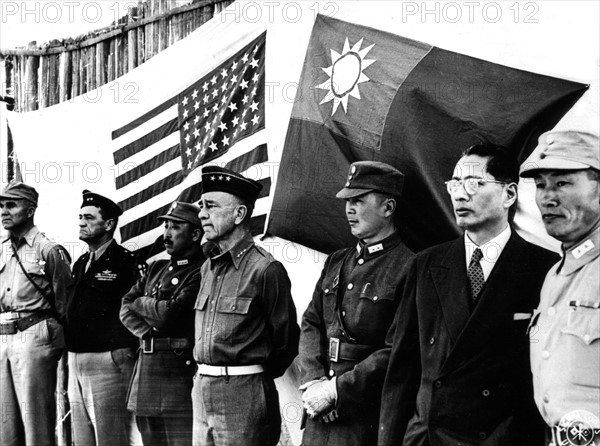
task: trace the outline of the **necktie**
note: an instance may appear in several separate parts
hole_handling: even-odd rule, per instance
[[[469,282],[471,290],[471,302],[474,304],[477,300],[478,296],[481,291],[485,282],[483,272],[480,261],[483,257],[482,251],[478,248],[476,248],[472,256],[469,266],[467,270]]]
[[[85,272],[86,272],[89,270],[95,259],[95,252],[91,251],[90,254],[88,261],[86,265]]]

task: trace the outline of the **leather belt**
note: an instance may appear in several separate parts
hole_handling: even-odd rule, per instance
[[[1,313],[4,314],[8,314],[12,316],[17,315],[21,317],[9,321],[7,315],[5,321],[0,320],[0,335],[10,335],[15,334],[19,331],[24,331],[36,324],[52,317],[52,312],[48,310],[40,310],[29,313],[23,312],[13,312]],[[28,314],[27,316],[23,316],[24,314]]]
[[[198,364],[197,373],[201,375],[214,376],[228,376],[249,375],[262,373],[264,369],[262,365],[234,366],[216,366],[204,364]]]
[[[329,338],[329,349],[328,354],[330,361],[334,362],[345,361],[351,361],[358,362],[364,359],[372,353],[377,350],[377,346],[358,344],[353,344],[347,343],[337,338]]]
[[[188,349],[194,348],[191,340],[187,338],[172,338],[168,337],[162,338],[157,338],[152,337],[148,338],[142,338],[140,341],[140,346],[143,354],[152,354],[158,351],[164,351]]]

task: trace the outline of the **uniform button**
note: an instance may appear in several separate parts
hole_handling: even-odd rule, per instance
[[[364,264],[364,258],[363,260],[362,258],[358,260],[358,264],[360,265]]]
[[[431,337],[429,341],[429,343],[430,345],[434,345],[435,341],[435,337]]]
[[[173,270],[173,266],[169,266],[168,270],[171,271]]]
[[[583,337],[583,339],[586,343],[590,343],[589,342],[591,338],[589,334],[585,334]]]
[[[7,288],[7,292],[10,292],[10,288]]]
[[[439,381],[435,381],[434,386],[439,389],[440,388],[442,387],[442,382],[438,380]]]
[[[487,434],[485,432],[481,432],[479,433],[479,437],[481,440],[485,440],[487,438]]]
[[[346,312],[344,311],[342,311],[342,316],[345,317],[346,316]]]
[[[179,279],[177,278],[173,278],[171,281],[171,282],[173,285],[177,285],[179,283]]]
[[[329,289],[327,287],[324,291],[325,293],[329,293]]]
[[[218,275],[217,278],[217,280],[220,280],[220,275]]]
[[[236,306],[234,304],[231,308],[232,310],[236,310]]]
[[[206,328],[206,332],[210,332],[210,328]]]
[[[485,397],[489,397],[490,395],[490,390],[486,389],[485,388],[482,392],[482,395]]]
[[[352,290],[354,286],[352,283],[350,283],[347,285],[347,289],[349,290]]]
[[[543,360],[544,359],[549,359],[550,357],[550,353],[546,350],[545,349],[542,353]]]
[[[330,370],[329,372],[329,376],[332,377],[336,374],[335,373],[334,370]]]
[[[547,314],[550,316],[554,316],[556,313],[556,308],[552,307],[549,307],[547,311]]]
[[[549,399],[547,395],[544,395],[543,400],[544,403],[549,403]]]
[[[378,296],[374,296],[373,299],[373,301],[377,301],[378,300]]]
[[[185,364],[189,366],[190,364],[191,366],[191,361],[189,360],[187,360]]]

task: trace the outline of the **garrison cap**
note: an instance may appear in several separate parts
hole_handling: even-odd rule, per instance
[[[199,228],[202,226],[198,215],[200,211],[199,206],[190,203],[175,201],[171,206],[167,214],[158,217],[158,220],[163,221],[168,220],[178,222],[187,222]]]
[[[92,192],[88,190],[83,190],[82,194],[83,198],[81,208],[88,206],[93,206],[98,207],[103,209],[111,216],[117,217],[123,214],[122,210],[116,203],[109,199],[101,195]]]
[[[37,206],[38,200],[39,195],[35,188],[19,181],[15,181],[13,180],[6,186],[0,195],[0,199],[4,198],[15,199],[24,199]]]
[[[543,134],[539,137],[538,145],[526,161],[521,165],[520,172],[520,176],[525,177],[533,177],[537,171],[545,169],[556,170],[578,170],[591,168],[596,170],[600,170],[600,148],[598,135],[585,132],[575,131],[550,131]]]
[[[374,161],[361,161],[352,163],[350,167],[347,181],[344,188],[336,194],[337,198],[347,199],[359,196],[374,191],[386,193],[393,195],[397,197],[401,196],[404,180],[404,175],[397,169],[385,163]]]
[[[203,193],[215,191],[220,191],[232,194],[254,204],[263,186],[260,183],[231,170],[216,166],[207,166],[202,168],[202,189]]]

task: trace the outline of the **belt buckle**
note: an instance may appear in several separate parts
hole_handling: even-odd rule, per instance
[[[151,337],[148,339],[142,339],[142,352],[145,354],[153,354],[154,352],[154,339],[155,338]],[[148,349],[148,341],[150,341],[149,343],[150,347]]]
[[[330,338],[329,341],[329,357],[332,362],[337,362],[339,361],[340,339],[336,338]]]
[[[15,322],[14,321],[10,322],[0,323],[0,334],[3,335],[12,335],[17,333],[18,332],[18,328]]]

